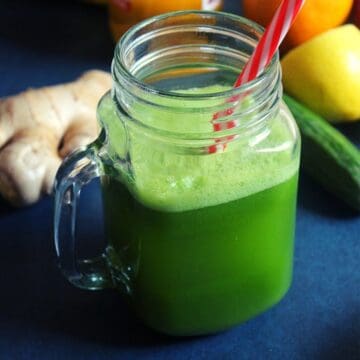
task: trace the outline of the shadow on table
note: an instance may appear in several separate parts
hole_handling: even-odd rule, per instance
[[[326,217],[348,219],[354,218],[360,215],[359,213],[352,209],[347,205],[335,196],[327,191],[319,184],[303,171],[300,172],[299,185],[298,206],[306,209],[312,212],[321,214]]]
[[[23,339],[20,341],[31,341],[34,337],[40,339],[46,334],[46,338],[65,338],[72,343],[83,341],[90,343],[99,343],[122,348],[157,346],[177,343],[188,340],[169,337],[152,331],[141,324],[129,309],[125,299],[114,290],[88,291],[78,289],[69,284],[57,268],[55,251],[52,239],[52,199],[46,198],[32,207],[19,210],[15,217],[12,213],[8,219],[2,219],[1,227],[0,276],[1,289],[0,306],[0,337],[6,336],[10,339]],[[83,235],[89,244],[100,244],[102,235],[99,217],[92,216],[92,221],[85,213],[79,221],[88,224]],[[99,205],[100,192],[95,190],[95,185],[89,187],[87,199],[84,203],[83,209]]]
[[[324,360],[356,360],[360,359],[360,312],[357,312],[347,319],[343,319],[343,323],[335,324],[333,330],[326,329],[326,336],[323,340],[326,345],[320,345],[319,350],[314,356],[315,359]]]
[[[348,138],[360,149],[360,120],[356,122],[350,123],[336,124],[335,127],[339,130]]]
[[[63,308],[57,313],[58,319],[46,330],[51,331],[61,331],[74,338],[84,340],[90,342],[96,342],[105,345],[125,348],[153,347],[164,346],[182,343],[199,339],[199,337],[193,337],[183,338],[173,337],[159,333],[147,327],[140,322],[129,308],[124,298],[110,290],[95,295],[83,294],[79,296],[84,297],[89,297],[89,299],[82,301],[81,305],[74,307],[74,298],[68,306]]]
[[[1,216],[6,215],[14,212],[18,210],[18,209],[8,204],[7,201],[0,196],[0,217],[3,217]]]
[[[60,284],[65,280],[56,275],[57,269],[51,269],[48,273],[48,281],[52,276],[52,283],[45,288],[31,292],[26,290],[26,306],[15,303],[24,301],[23,293],[16,294],[21,300],[12,300],[12,313],[7,313],[4,320],[0,313],[0,329],[8,321],[7,328],[13,327],[17,328],[16,335],[22,337],[29,333],[38,337],[45,333],[47,338],[69,338],[71,343],[83,342],[96,343],[112,347],[120,347],[124,350],[134,348],[166,346],[173,344],[186,342],[199,338],[177,338],[157,333],[140,323],[130,309],[124,298],[111,289],[93,293],[73,288],[67,284]],[[18,281],[17,287],[22,290],[28,286]],[[38,281],[35,275],[31,281]]]

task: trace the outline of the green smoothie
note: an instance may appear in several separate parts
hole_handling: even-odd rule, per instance
[[[289,130],[282,121],[270,120],[271,133],[252,147],[239,143],[239,149],[229,149],[222,154],[208,155],[186,155],[167,151],[134,135],[128,145],[131,156],[131,176],[122,174],[119,170],[109,169],[113,175],[104,176],[102,181],[105,215],[105,224],[108,243],[108,261],[115,283],[121,284],[126,283],[131,302],[138,316],[151,327],[165,333],[176,335],[189,335],[204,334],[222,330],[242,322],[267,309],[280,300],[290,286],[292,273],[294,225],[297,187],[298,159],[292,146],[285,148]],[[114,128],[108,144],[116,154],[119,139]],[[109,129],[113,124],[108,114],[101,119]],[[276,149],[276,144],[282,144],[282,151],[269,151],[270,145]]]

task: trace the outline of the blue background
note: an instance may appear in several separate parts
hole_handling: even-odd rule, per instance
[[[322,189],[306,176],[301,174],[297,222],[294,280],[288,295],[275,307],[258,317],[229,331],[214,336],[180,339],[172,338],[155,333],[141,325],[128,310],[123,299],[115,291],[87,292],[74,288],[62,277],[56,265],[52,240],[52,199],[47,197],[34,206],[23,209],[13,209],[0,199],[0,359],[196,359],[360,359],[360,217]],[[105,9],[76,2],[2,1],[0,5],[0,96],[5,96],[29,88],[72,80],[86,69],[94,68],[109,69],[113,48],[107,25],[107,17]],[[95,182],[85,190],[81,202],[80,217],[82,237],[92,244],[102,238],[102,219],[99,189]],[[341,127],[360,145],[360,124]],[[236,1],[226,1],[225,9],[239,13],[241,5]]]

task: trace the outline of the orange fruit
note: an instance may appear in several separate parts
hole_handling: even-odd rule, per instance
[[[353,4],[353,0],[306,0],[302,8],[284,41],[283,46],[283,50],[288,50],[308,40],[316,35],[342,24],[347,18],[351,10]],[[246,17],[266,27],[282,0],[243,0],[243,10]]]
[[[166,0],[109,0],[109,15],[110,28],[116,42],[124,32],[133,25],[140,21],[153,16],[168,12],[180,10],[192,10],[196,9],[199,10],[204,8],[215,10],[221,10],[223,0],[208,0],[204,2],[203,0],[178,0],[174,1]]]

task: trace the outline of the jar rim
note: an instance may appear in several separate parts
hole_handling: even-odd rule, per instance
[[[141,90],[161,97],[181,100],[182,99],[187,101],[192,100],[203,100],[222,97],[226,98],[248,92],[259,86],[265,81],[268,76],[276,71],[279,60],[279,54],[277,50],[269,63],[261,73],[254,79],[238,87],[235,87],[222,91],[204,94],[191,94],[162,89],[147,83],[143,81],[131,73],[124,63],[122,55],[122,49],[129,41],[134,34],[140,30],[157,22],[172,17],[195,14],[214,17],[224,16],[239,22],[252,28],[261,36],[265,29],[260,25],[248,19],[238,15],[217,11],[191,10],[179,11],[170,12],[152,17],[141,22],[129,29],[121,38],[116,45],[114,53],[114,60],[111,67],[116,67],[116,70],[120,70],[122,76]],[[216,24],[211,26],[216,28]]]

